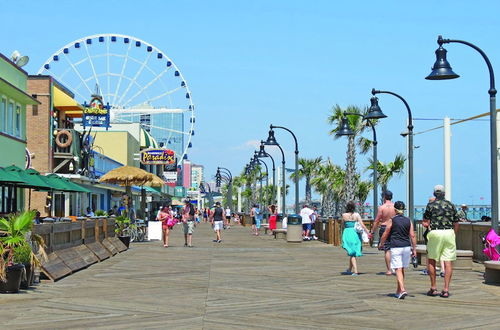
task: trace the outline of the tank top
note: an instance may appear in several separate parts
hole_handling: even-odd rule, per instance
[[[390,235],[388,239],[390,242],[390,248],[404,247],[411,246],[410,237],[409,235],[411,222],[409,218],[402,215],[397,215],[392,218],[392,225]]]
[[[214,213],[214,221],[223,221],[223,213],[224,213],[222,208],[218,207],[219,208],[215,208]]]

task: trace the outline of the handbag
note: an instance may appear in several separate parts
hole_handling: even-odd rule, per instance
[[[354,227],[356,231],[358,234],[362,234],[364,231],[363,227],[361,225],[357,220]]]

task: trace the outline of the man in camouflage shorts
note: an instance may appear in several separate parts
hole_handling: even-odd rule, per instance
[[[428,296],[435,296],[439,295],[445,299],[449,297],[449,287],[452,275],[452,261],[456,260],[456,246],[455,235],[458,229],[459,218],[455,206],[449,201],[445,199],[445,188],[441,185],[435,185],[434,192],[435,200],[428,203],[424,215],[424,225],[431,229],[427,236],[428,240],[427,246],[428,260],[428,273],[430,277],[431,284],[431,288],[427,293]],[[440,295],[436,287],[436,261],[444,261],[445,269],[444,287]]]

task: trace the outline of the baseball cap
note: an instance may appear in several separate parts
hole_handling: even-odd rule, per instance
[[[398,210],[405,210],[405,206],[404,202],[400,201],[396,201],[394,204],[394,208]]]
[[[445,191],[445,187],[442,185],[436,185],[434,188],[434,192],[440,192],[444,193]]]
[[[467,207],[467,205],[465,204],[461,204],[461,207]]]
[[[221,205],[220,202],[217,202],[214,204],[220,206]]]

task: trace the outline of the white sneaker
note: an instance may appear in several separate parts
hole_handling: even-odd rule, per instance
[[[314,236],[311,238],[314,240],[318,240],[318,237]]]

